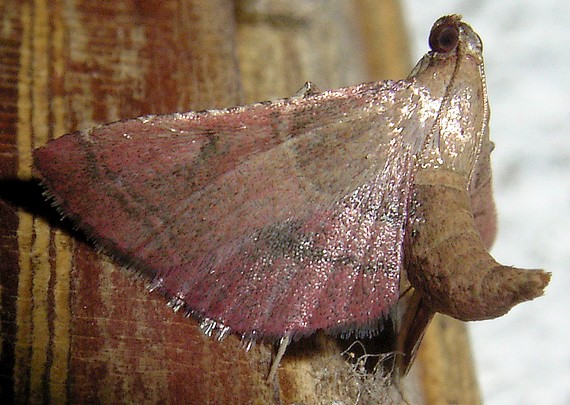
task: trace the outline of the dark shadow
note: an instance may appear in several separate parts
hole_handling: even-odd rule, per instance
[[[75,228],[72,221],[67,218],[63,218],[44,194],[44,190],[39,181],[40,180],[33,180],[5,179],[0,179],[0,200],[16,208],[21,209],[30,214],[45,219],[51,227],[57,228],[66,232],[81,242],[88,242],[86,236]]]
[[[390,356],[387,358],[381,355],[393,353],[396,349],[397,334],[394,327],[392,318],[388,317],[382,321],[380,330],[374,336],[366,337],[357,337],[351,336],[347,338],[339,338],[338,341],[343,351],[348,351],[355,355],[351,358],[346,357],[348,361],[355,362],[367,355],[365,363],[365,368],[366,372],[372,374],[380,361],[384,362],[381,370],[385,373],[390,373],[394,365],[395,356]]]
[[[375,332],[374,336],[366,337],[355,337],[354,335],[344,338],[331,336],[337,343],[344,355],[345,360],[353,365],[364,360],[364,369],[369,374],[374,374],[379,363],[382,362],[381,366],[378,370],[384,375],[390,375],[394,369],[396,357],[394,354],[396,346],[397,334],[394,328],[392,319],[389,317],[382,321],[379,331]],[[311,357],[322,350],[323,348],[319,338],[321,332],[308,336],[293,340],[287,348],[285,356],[300,358]]]

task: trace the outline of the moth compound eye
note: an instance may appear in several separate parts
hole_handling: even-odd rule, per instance
[[[436,52],[446,53],[454,50],[457,46],[459,38],[459,26],[454,22],[443,22],[442,24],[435,27],[432,30],[429,37],[429,45],[432,50]]]

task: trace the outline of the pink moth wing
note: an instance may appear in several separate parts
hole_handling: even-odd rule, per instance
[[[423,149],[426,136],[436,124],[436,116],[461,58],[455,57],[450,60],[434,58],[416,68],[408,80],[371,83],[227,109],[140,117],[66,135],[35,151],[35,166],[56,205],[114,258],[152,279],[152,286],[168,297],[175,308],[182,307],[223,331],[227,328],[249,337],[296,337],[322,330],[368,335],[388,312],[399,297],[399,277],[403,264],[406,227],[413,190],[414,156]],[[479,97],[481,90],[470,86],[453,90]],[[478,74],[478,66],[464,61],[461,66]]]

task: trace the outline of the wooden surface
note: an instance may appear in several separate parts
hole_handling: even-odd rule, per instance
[[[3,1],[0,5],[0,295],[1,309],[0,396],[9,402],[49,403],[330,403],[334,400],[365,403],[398,402],[405,398],[413,403],[476,403],[480,402],[463,324],[447,319],[434,322],[410,376],[400,384],[400,392],[388,388],[383,379],[357,380],[353,369],[342,359],[337,341],[320,335],[296,344],[286,356],[276,384],[265,381],[273,353],[273,344],[259,344],[247,353],[241,346],[239,337],[232,335],[220,342],[202,335],[195,321],[173,313],[161,297],[147,293],[144,281],[135,279],[100,255],[46,204],[31,171],[31,151],[51,139],[77,129],[145,114],[229,106],[244,101],[255,101],[292,95],[308,79],[323,89],[373,80],[407,77],[410,67],[399,7],[393,1],[232,1],[226,0],[129,2],[120,0],[99,2]]]

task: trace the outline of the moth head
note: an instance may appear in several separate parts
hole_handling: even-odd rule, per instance
[[[424,55],[407,78],[417,77],[430,68],[437,68],[438,65],[452,63],[454,66],[456,59],[464,57],[473,58],[476,64],[483,65],[483,59],[482,55],[483,49],[482,41],[476,32],[467,24],[461,21],[461,15],[448,15],[440,18],[435,22],[431,29],[428,41],[431,51]]]
[[[429,41],[429,45],[433,52],[446,53],[455,50],[459,42],[460,31],[459,26],[461,17],[457,15],[453,15],[449,16],[445,16],[436,21],[430,32]]]
[[[483,48],[481,39],[469,25],[461,21],[461,15],[450,15],[442,17],[435,22],[431,29],[428,42],[431,50],[431,56],[444,57],[448,57],[450,53],[457,53],[463,55],[469,55],[475,57],[480,62],[482,62],[482,54]]]

